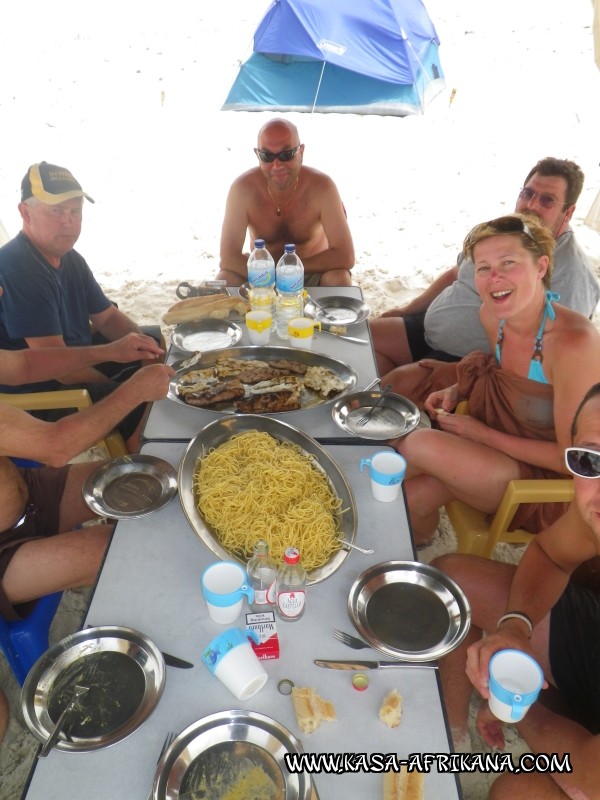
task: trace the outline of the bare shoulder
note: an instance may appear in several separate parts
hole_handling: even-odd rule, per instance
[[[569,573],[582,563],[600,554],[598,549],[598,545],[590,528],[583,519],[575,501],[569,507],[566,513],[550,526],[534,538],[538,545],[552,561]]]
[[[259,169],[255,167],[243,173],[236,178],[231,185],[230,189],[230,193],[243,194],[253,192],[260,185],[261,179],[261,174]]]
[[[319,189],[319,191],[333,191],[337,192],[337,188],[335,183],[331,177],[323,172],[313,168],[302,165],[302,175],[307,184],[312,188]]]
[[[551,328],[549,328],[548,343],[552,342],[553,347],[559,356],[572,348],[600,349],[600,331],[590,320],[581,314],[566,307],[559,305],[555,306],[556,318]]]

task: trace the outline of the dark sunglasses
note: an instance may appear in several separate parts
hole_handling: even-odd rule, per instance
[[[278,159],[281,162],[287,162],[292,160],[296,155],[301,145],[294,147],[296,148],[281,151],[277,153],[272,153],[272,152],[255,148],[254,151],[261,161],[265,163],[271,163]]]
[[[565,452],[565,459],[566,465],[570,472],[579,477],[590,479],[600,478],[600,452],[586,448],[578,447],[568,447]]]
[[[520,191],[518,197],[525,202],[531,202],[536,196],[538,199],[539,205],[547,209],[554,207],[560,201],[549,194],[536,192],[528,187],[523,187]],[[563,207],[567,207],[568,203],[563,203]]]
[[[526,223],[521,218],[514,216],[504,216],[475,226],[468,235],[465,242],[466,247],[470,249],[477,240],[477,235],[482,229],[491,228],[498,234],[510,233],[515,233],[524,234],[533,242],[540,253],[542,252],[539,244]]]

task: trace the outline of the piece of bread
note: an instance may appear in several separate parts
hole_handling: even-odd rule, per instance
[[[424,773],[413,771],[409,772],[406,766],[402,766],[399,772],[390,771],[385,773],[383,779],[383,800],[423,800],[424,794]]]
[[[436,408],[435,411],[438,416],[444,416],[449,415],[449,412],[445,411],[444,409],[440,407],[441,408]]]
[[[392,689],[385,697],[379,711],[379,719],[391,728],[397,727],[400,723],[402,711],[402,697],[396,689]]]
[[[209,318],[226,318],[232,309],[242,315],[250,310],[250,305],[238,296],[210,296],[189,298],[178,302],[171,306],[163,317],[163,322],[168,325],[194,321]]]
[[[294,710],[299,728],[304,733],[311,733],[320,726],[322,721],[330,722],[337,721],[336,713],[332,703],[324,700],[320,697],[314,688],[298,687],[292,688],[292,701]]]

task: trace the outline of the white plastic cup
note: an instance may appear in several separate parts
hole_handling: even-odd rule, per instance
[[[245,320],[251,344],[256,345],[267,345],[270,340],[272,321],[272,315],[270,312],[261,310],[252,310],[246,313]]]
[[[543,673],[537,662],[529,655],[521,651],[513,649],[505,649],[495,653],[489,661],[489,679],[488,684],[490,695],[488,702],[490,710],[499,719],[508,723],[514,723],[520,721],[525,715],[538,696],[543,684]]]
[[[298,348],[312,349],[314,330],[316,326],[320,332],[321,328],[321,323],[307,317],[296,317],[288,321],[288,335],[291,346]]]
[[[209,614],[212,620],[220,624],[230,624],[237,619],[242,609],[244,597],[248,597],[248,602],[252,604],[254,597],[254,589],[248,585],[247,573],[244,568],[235,562],[223,561],[211,565],[203,573],[201,579],[202,590]]]
[[[406,472],[406,461],[399,453],[388,451],[379,451],[369,458],[363,458],[360,462],[360,469],[361,473],[364,467],[368,467],[370,471],[372,493],[374,498],[382,502],[391,502],[397,498]]]
[[[248,641],[248,635],[258,645],[259,637],[255,630],[249,630],[246,635],[238,628],[233,628],[220,634],[206,647],[202,655],[202,660],[211,672],[215,676],[240,700],[246,700],[258,692],[266,683],[268,676],[263,666]]]

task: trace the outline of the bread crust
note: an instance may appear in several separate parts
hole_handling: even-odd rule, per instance
[[[210,296],[189,298],[173,304],[163,316],[163,322],[168,325],[194,321],[207,318],[226,318],[232,309],[244,314],[251,308],[242,298],[235,296]]]

